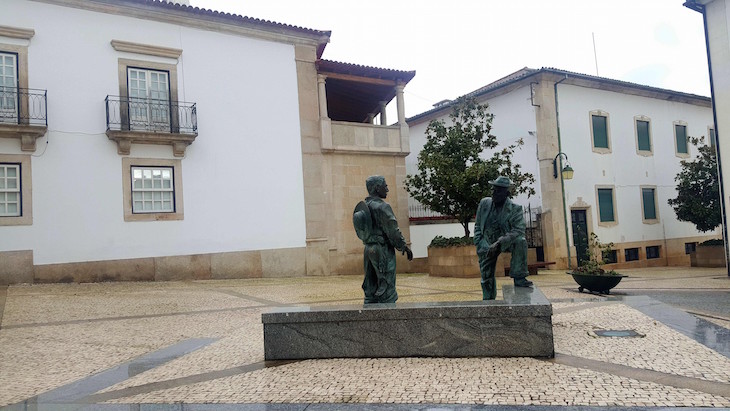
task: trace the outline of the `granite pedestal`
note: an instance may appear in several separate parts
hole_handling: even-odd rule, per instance
[[[554,357],[552,322],[552,308],[549,301],[538,288],[524,288],[505,285],[503,289],[504,300],[431,303],[372,304],[352,306],[309,307],[305,306],[279,308],[263,314],[265,360],[336,358],[422,357]]]

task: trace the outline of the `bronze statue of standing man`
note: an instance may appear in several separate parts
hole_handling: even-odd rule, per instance
[[[395,249],[407,254],[408,260],[412,260],[413,255],[398,227],[397,221],[391,206],[384,201],[389,191],[384,176],[372,176],[367,178],[366,185],[369,196],[357,205],[353,214],[353,222],[358,236],[365,246],[364,253],[364,266],[365,274],[362,286],[364,293],[364,303],[395,303],[398,297],[395,286],[396,278],[396,260]]]
[[[513,183],[507,176],[501,176],[494,180],[489,182],[493,188],[492,197],[485,197],[480,202],[476,215],[474,234],[474,243],[476,247],[480,265],[483,300],[491,300],[496,298],[496,288],[495,271],[497,259],[501,252],[511,252],[510,275],[513,279],[516,287],[532,287],[532,282],[526,279],[528,274],[527,259],[527,243],[525,237],[525,223],[522,206],[513,203],[509,198],[509,190]]]

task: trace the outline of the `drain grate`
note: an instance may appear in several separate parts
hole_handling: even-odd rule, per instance
[[[594,330],[590,333],[598,337],[617,337],[621,338],[630,337],[645,337],[645,335],[637,332],[634,330],[604,330]]]

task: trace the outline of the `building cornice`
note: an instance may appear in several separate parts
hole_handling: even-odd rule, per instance
[[[128,52],[147,55],[178,59],[182,53],[181,49],[162,47],[137,43],[116,40],[112,40],[111,43],[112,47],[117,51]]]
[[[21,39],[30,40],[35,34],[35,30],[31,29],[20,28],[7,26],[0,26],[0,36],[5,37]]]
[[[121,0],[32,0],[32,1],[102,13],[118,15],[184,26],[199,29],[236,35],[289,44],[301,44],[319,46],[329,42],[330,32],[305,29],[286,25],[205,10],[188,6],[170,5],[161,6],[163,2]]]

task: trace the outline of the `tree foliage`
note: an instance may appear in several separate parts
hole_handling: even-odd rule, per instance
[[[510,177],[514,183],[510,194],[526,193],[531,196],[536,191],[529,185],[535,182],[534,175],[521,171],[521,165],[512,163],[512,157],[515,151],[525,143],[522,139],[511,145],[499,149],[497,137],[490,134],[494,114],[487,112],[488,104],[478,104],[474,98],[461,98],[456,102],[450,115],[451,125],[442,120],[432,120],[426,130],[426,142],[418,157],[418,174],[408,175],[405,182],[406,188],[411,196],[434,211],[456,218],[465,229],[465,237],[469,236],[468,224],[475,216],[480,199],[492,190],[488,182],[502,175]],[[486,157],[485,151],[492,152],[491,157]]]
[[[679,220],[693,223],[699,231],[704,232],[711,231],[722,223],[716,152],[715,147],[699,144],[703,139],[691,138],[691,143],[698,147],[699,153],[693,161],[681,160],[681,170],[675,178],[678,196],[673,199],[669,199],[668,203],[672,206]]]

